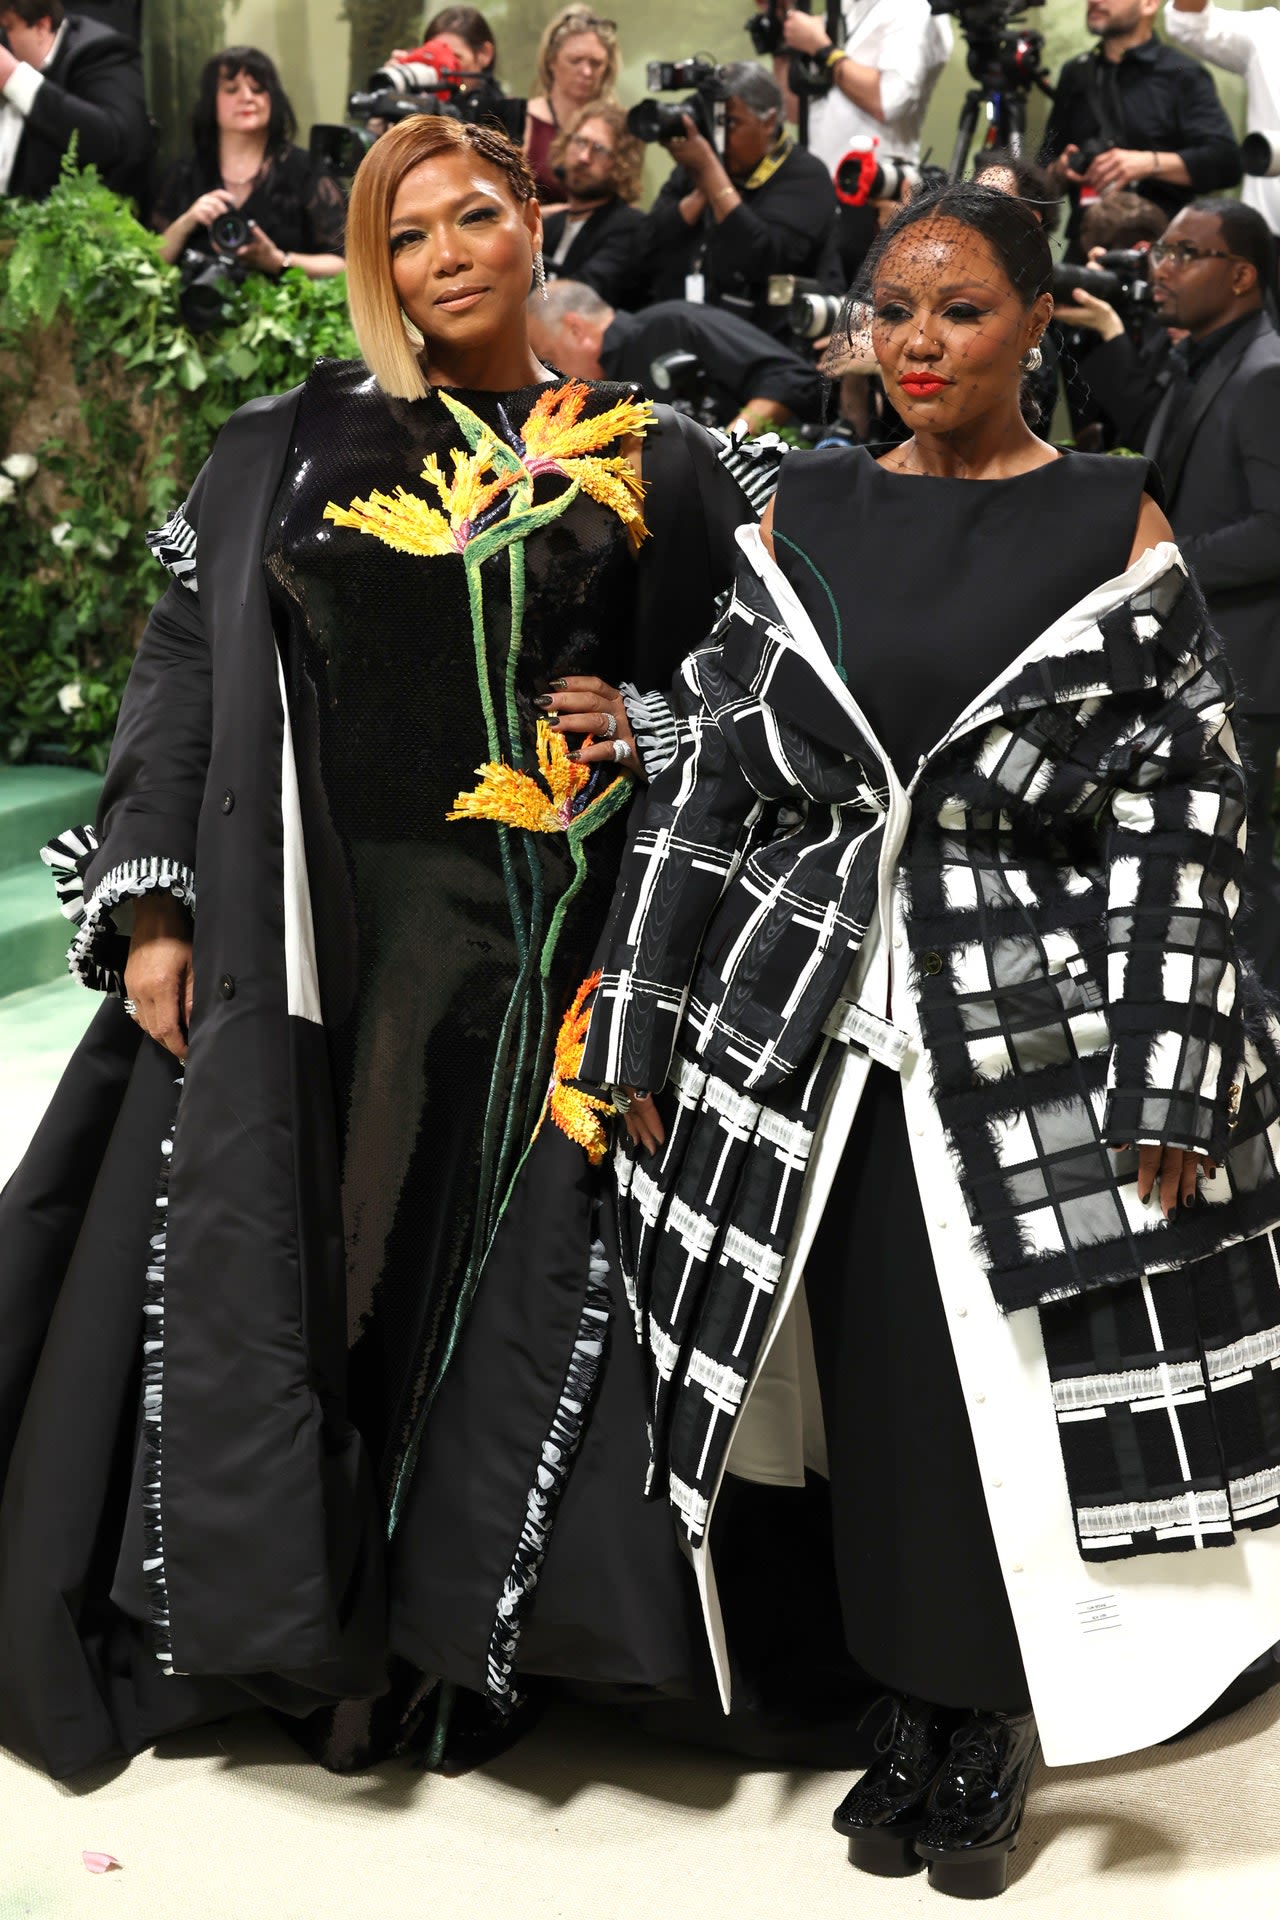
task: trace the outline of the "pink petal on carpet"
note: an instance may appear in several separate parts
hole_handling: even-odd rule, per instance
[[[120,1870],[121,1864],[114,1856],[104,1852],[86,1850],[82,1852],[82,1861],[89,1872],[96,1874],[104,1874],[114,1869]]]

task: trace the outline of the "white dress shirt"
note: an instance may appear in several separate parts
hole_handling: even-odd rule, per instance
[[[19,61],[0,93],[0,195],[7,194],[14,164],[25,125],[25,120],[44,81],[44,73],[55,58],[66,32],[65,19],[59,28],[41,69],[37,70],[24,61]]]
[[[843,12],[843,26],[839,44],[854,62],[879,70],[884,121],[859,107],[836,87],[810,106],[808,147],[832,172],[856,136],[877,136],[881,155],[918,160],[921,128],[932,91],[953,47],[950,22],[931,12],[927,0],[848,0]]]
[[[1280,10],[1273,5],[1246,12],[1210,4],[1201,12],[1179,11],[1170,4],[1165,8],[1164,23],[1167,39],[1196,57],[1246,77],[1247,96],[1246,115],[1247,130],[1280,134]],[[1263,179],[1245,175],[1240,199],[1261,213],[1274,233],[1280,234],[1280,178]]]

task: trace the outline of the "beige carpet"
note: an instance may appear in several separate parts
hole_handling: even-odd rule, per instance
[[[286,1738],[256,1716],[175,1740],[129,1766],[58,1786],[11,1760],[0,1761],[0,1920],[366,1920],[763,1920],[878,1920],[972,1910],[931,1892],[924,1878],[889,1883],[854,1873],[828,1823],[843,1777],[744,1769],[720,1757],[648,1741],[602,1716],[563,1709],[488,1770],[451,1781],[396,1767],[341,1781],[303,1762]],[[1280,1696],[1272,1695],[1183,1745],[1096,1767],[1040,1773],[1001,1912],[1068,1920],[1273,1920],[1280,1911]],[[81,1863],[84,1848],[115,1854],[122,1870],[97,1879]]]

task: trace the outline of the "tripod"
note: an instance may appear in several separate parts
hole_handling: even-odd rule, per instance
[[[948,172],[950,180],[962,179],[981,118],[985,124],[982,149],[1001,147],[1017,157],[1022,156],[1026,129],[1028,93],[1033,84],[1052,99],[1047,70],[1042,66],[1043,35],[1033,29],[1014,33],[974,36],[969,42],[968,69],[978,85],[966,93],[957,128],[957,135]]]

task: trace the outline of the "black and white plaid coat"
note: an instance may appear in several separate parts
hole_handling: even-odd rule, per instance
[[[984,1273],[1001,1310],[1039,1308],[1079,1551],[1091,1559],[1221,1543],[1280,1518],[1280,1287],[1271,1230],[1280,1219],[1280,1135],[1274,1090],[1278,1030],[1234,943],[1245,817],[1228,667],[1176,550],[1163,546],[1055,624],[961,715],[903,792],[852,698],[751,529],[730,607],[680,676],[676,751],[652,783],[615,902],[582,1071],[584,1081],[666,1088],[667,1146],[658,1160],[618,1155],[623,1262],[652,1381],[652,1488],[666,1490],[697,1559],[731,1439],[781,1293],[820,1125],[846,1041],[867,1039],[868,1023],[845,999],[868,928],[897,927],[931,1094]],[[1136,1197],[1137,1143],[1166,1143],[1210,1154],[1221,1169],[1171,1222]]]

